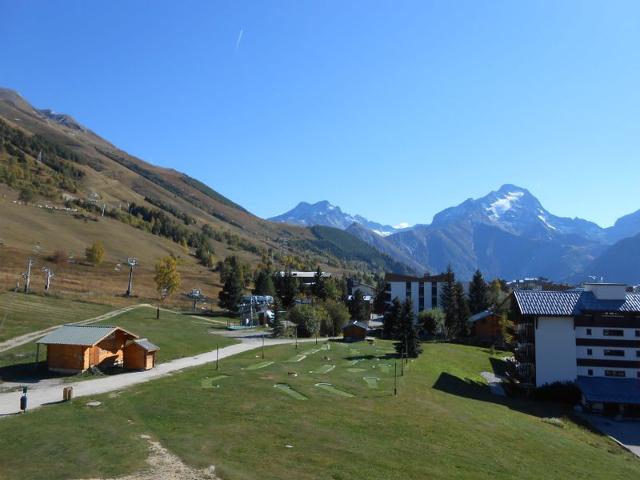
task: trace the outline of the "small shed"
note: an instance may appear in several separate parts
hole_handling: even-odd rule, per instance
[[[369,330],[368,324],[359,321],[355,321],[345,325],[342,329],[343,333],[343,337],[345,341],[364,341]]]
[[[130,369],[149,370],[155,366],[155,357],[156,353],[160,348],[146,339],[146,338],[130,340],[124,348],[124,368]]]
[[[128,342],[138,339],[138,336],[117,326],[89,325],[64,325],[37,341],[39,355],[39,345],[46,345],[47,351],[47,366],[49,370],[64,373],[80,373],[94,366],[103,367],[124,366],[124,349]]]
[[[468,322],[470,328],[471,336],[475,338],[480,342],[487,343],[492,343],[499,342],[502,338],[502,324],[501,326],[502,316],[490,310],[486,310],[469,317]]]

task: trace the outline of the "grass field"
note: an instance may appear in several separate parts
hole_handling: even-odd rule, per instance
[[[212,323],[186,315],[182,315],[162,310],[160,319],[156,321],[156,311],[151,308],[141,307],[97,323],[95,325],[115,325],[120,326],[133,333],[146,338],[160,347],[157,356],[157,363],[164,362],[177,358],[189,356],[215,349],[217,344],[221,348],[236,342],[232,339],[210,334],[211,329],[223,328],[219,323]],[[35,361],[36,343],[32,342],[0,353],[0,381],[15,380],[16,376],[22,375],[25,368],[31,368],[25,365]],[[41,360],[46,359],[46,349],[41,348],[40,355]],[[17,368],[7,368],[11,366],[17,366]],[[76,375],[70,379],[78,379]],[[219,321],[226,321],[223,317]]]
[[[20,293],[8,292],[0,294],[0,342],[15,337],[31,332],[47,328],[56,325],[74,322],[98,316],[113,309],[113,307],[91,303],[68,300],[50,296],[28,295]]]
[[[393,359],[387,357],[391,345],[379,341],[378,346],[331,344],[330,350],[316,350],[315,345],[301,345],[297,353],[291,345],[268,348],[264,360],[253,351],[222,361],[220,372],[207,365],[132,388],[120,394],[96,397],[104,403],[96,409],[84,406],[88,399],[78,399],[68,404],[46,407],[22,416],[0,420],[0,439],[8,439],[0,450],[0,479],[20,473],[23,478],[81,478],[129,473],[146,468],[147,445],[140,435],[150,435],[188,464],[201,469],[212,464],[224,479],[418,479],[537,479],[544,478],[639,479],[640,461],[610,441],[573,422],[564,407],[492,396],[478,374],[500,364],[483,349],[456,345],[427,344],[422,358],[410,363],[399,383],[399,396],[393,397]],[[563,418],[564,428],[548,424],[541,419],[552,416]]]
[[[156,319],[156,310],[149,308],[139,308],[95,324],[116,325],[142,337],[148,338],[152,342],[160,347],[156,358],[158,362],[165,362],[177,358],[190,356],[209,351],[214,350],[217,345],[221,348],[237,342],[232,339],[210,334],[211,330],[224,328],[225,317],[216,318],[217,322],[174,313],[162,310],[160,319]]]

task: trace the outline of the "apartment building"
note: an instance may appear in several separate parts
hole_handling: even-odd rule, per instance
[[[426,274],[421,277],[389,273],[385,277],[386,288],[385,293],[385,298],[388,305],[397,297],[401,302],[411,299],[415,315],[424,310],[428,310],[440,307],[440,300],[443,287],[447,280],[447,274],[432,275]]]
[[[523,383],[536,386],[557,382],[576,382],[582,392],[586,403],[600,405],[610,403],[640,405],[640,293],[629,293],[626,285],[618,284],[592,283],[584,285],[581,289],[566,291],[537,291],[517,290],[513,292],[510,317],[516,324],[517,346],[515,356],[517,373]]]

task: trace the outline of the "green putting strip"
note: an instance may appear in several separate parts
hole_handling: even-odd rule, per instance
[[[324,374],[328,373],[334,369],[335,367],[335,365],[323,365],[323,366],[317,370],[313,372],[319,374]]]
[[[302,352],[302,354],[307,355],[312,355],[320,351],[321,350],[321,346],[320,348],[315,348],[307,350]]]
[[[205,378],[201,380],[201,387],[204,389],[211,389],[216,388],[213,384],[218,381],[228,377],[228,375],[221,375],[211,378]]]
[[[363,377],[363,379],[367,384],[367,386],[371,389],[376,389],[378,388],[378,384],[379,378],[377,377]]]
[[[274,387],[282,391],[293,398],[299,400],[307,400],[307,397],[303,395],[295,390],[294,390],[287,384],[275,384]]]
[[[259,369],[264,368],[273,364],[275,362],[271,361],[264,361],[266,362],[262,362],[255,364],[251,365],[248,367],[246,367],[246,370],[255,370]]]
[[[285,361],[289,363],[299,362],[305,359],[306,357],[307,356],[303,354],[299,354]]]
[[[351,373],[359,373],[364,372],[367,370],[363,368],[347,368],[347,371]]]
[[[333,394],[338,395],[344,397],[351,398],[355,397],[354,395],[345,391],[339,389],[335,387],[331,384],[325,383],[316,383],[315,386]]]

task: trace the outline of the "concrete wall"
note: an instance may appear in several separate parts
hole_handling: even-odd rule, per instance
[[[535,331],[536,380],[537,386],[558,381],[562,382],[575,381],[577,376],[575,334],[572,318],[565,318],[539,317]]]

